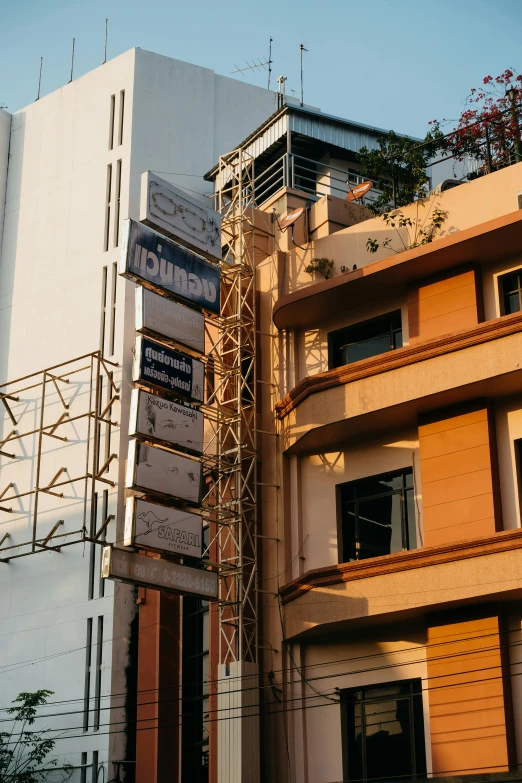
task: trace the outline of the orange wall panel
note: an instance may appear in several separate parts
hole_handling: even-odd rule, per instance
[[[152,589],[140,589],[138,652],[138,700],[137,715],[138,727],[136,743],[136,783],[162,783],[167,780],[174,782],[178,780],[177,772],[179,763],[179,740],[178,699],[180,680],[180,600],[179,596]]]
[[[480,402],[467,412],[443,411],[432,415],[431,420],[419,425],[419,441],[423,510],[424,546],[440,545],[467,538],[484,537],[492,534],[501,528],[496,451],[492,412],[486,403]]]
[[[473,269],[468,269],[441,280],[427,281],[411,289],[408,294],[408,314],[410,343],[429,339],[475,326],[483,319],[482,310],[482,297],[480,280]]]
[[[506,668],[505,635],[501,632],[502,624],[498,616],[489,617],[427,628],[427,670],[433,771],[434,775],[456,775],[507,771],[512,761],[511,700]]]

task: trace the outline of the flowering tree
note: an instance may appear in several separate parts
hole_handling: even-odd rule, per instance
[[[454,155],[457,160],[463,160],[467,155],[481,160],[483,171],[490,171],[522,160],[521,120],[522,116],[522,74],[516,74],[512,69],[507,69],[494,79],[491,75],[486,76],[480,89],[472,88],[465,102],[465,108],[456,125],[455,132],[444,139],[443,149]],[[440,132],[442,125],[450,122],[433,120],[430,124],[435,132]]]

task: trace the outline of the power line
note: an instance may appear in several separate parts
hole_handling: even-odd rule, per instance
[[[320,674],[302,681],[307,685],[313,689],[309,682],[332,679],[338,677],[351,676],[376,672],[380,672],[405,666],[428,663],[427,657],[422,659],[401,661],[381,666],[356,670],[351,670],[326,674]],[[499,669],[500,664],[491,666],[461,670],[455,673],[435,675],[423,677],[414,677],[426,683],[441,679],[467,674],[474,674]],[[447,660],[470,655],[478,656],[499,650],[499,646],[492,646],[446,655],[442,655],[435,658],[430,658],[429,662]],[[168,699],[153,699],[152,701],[139,703],[132,705],[138,707],[159,704],[163,704],[195,701],[199,701],[201,697],[187,697],[182,695]],[[446,689],[452,687],[460,687],[471,684],[477,684],[478,680],[471,680],[464,682],[458,682],[444,685],[429,687],[430,691],[441,689]],[[254,690],[261,691],[271,688],[271,684],[228,690],[226,694],[240,693]],[[63,712],[46,714],[39,716],[42,719],[53,717],[60,717],[68,715],[85,714],[85,709]],[[216,680],[212,681],[196,681],[192,683],[185,683],[161,690],[181,689],[192,684],[202,684],[217,683],[221,680]],[[442,644],[459,643],[463,641],[471,641],[476,638],[480,639],[486,637],[468,637],[466,638],[459,638]],[[337,660],[315,664],[312,666],[339,664],[351,659]],[[332,694],[319,693],[316,689],[313,696],[302,698],[329,698]],[[140,693],[156,692],[161,689],[148,689],[143,691],[128,691],[127,694],[136,695]],[[521,646],[522,642],[505,644],[504,648]],[[504,675],[500,674],[499,676],[486,678],[486,681],[490,682],[494,680],[502,679]],[[210,712],[218,712],[225,711],[229,709],[235,709],[235,707],[228,708],[219,708]],[[295,679],[286,684],[290,686],[300,684]],[[107,698],[125,694],[108,694],[102,698]],[[12,718],[0,719],[0,722],[12,722]],[[522,672],[511,674],[511,677],[520,676]],[[95,712],[99,709],[95,708],[87,710],[87,712]],[[109,707],[98,708],[103,711],[113,708]],[[289,699],[285,697],[283,701],[293,701],[296,699]],[[123,709],[126,705],[122,705],[114,709]],[[53,703],[49,701],[44,707]],[[63,729],[54,729],[51,731],[59,731]],[[260,704],[256,705],[250,705],[254,707],[263,705]],[[226,679],[241,679],[239,677]],[[13,708],[1,708],[4,710]],[[386,655],[386,653],[382,653],[379,655]],[[151,720],[149,719],[138,719],[141,720]],[[55,702],[59,704],[64,702]],[[441,646],[437,644],[433,646]],[[518,664],[522,665],[522,661]]]

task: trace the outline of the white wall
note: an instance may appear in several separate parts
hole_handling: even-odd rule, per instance
[[[111,217],[109,250],[104,249],[108,164],[113,165],[113,189],[117,162],[122,161],[120,218],[138,217],[140,176],[146,168],[162,172],[163,177],[204,194],[212,188],[199,177],[215,163],[218,155],[229,151],[275,109],[275,94],[216,75],[211,71],[140,50],[131,50],[13,115],[3,243],[0,261],[0,384],[99,349],[103,268],[108,267],[108,306],[111,299],[113,265],[119,257],[119,248],[114,246],[114,202]],[[106,597],[99,597],[99,552],[96,548],[94,598],[88,599],[90,545],[76,545],[54,552],[45,552],[0,564],[0,707],[5,707],[21,691],[47,687],[55,692],[52,701],[63,700],[74,715],[46,722],[67,730],[57,749],[58,756],[78,765],[82,752],[99,751],[99,761],[106,763],[109,741],[107,727],[82,733],[87,620],[93,618],[92,664],[95,668],[98,616],[104,616],[102,696],[111,692],[112,633],[122,634],[122,616],[118,616],[118,631],[113,631],[113,584],[106,585]],[[110,450],[119,452],[119,465],[114,461],[106,478],[121,479],[125,457],[134,308],[133,284],[116,277],[115,351],[111,359],[120,362],[114,380],[122,386],[121,406],[115,405],[113,418],[122,424],[113,428]],[[57,519],[64,519],[64,533],[81,527],[82,489],[78,483],[65,486],[63,498],[43,495],[38,531],[43,538]],[[88,436],[80,424],[66,424],[68,442],[49,440],[40,486],[63,466],[81,475],[80,456]],[[13,445],[17,460],[0,457],[0,492],[12,481],[19,492],[35,487],[35,435]],[[10,546],[30,539],[35,499],[30,495],[13,503],[13,513],[0,512],[0,538],[8,531]],[[39,418],[38,392],[30,391],[14,404],[20,428],[35,429]],[[122,145],[116,135],[113,149],[109,150],[109,119],[111,96],[115,95],[118,116],[122,89],[126,94]],[[109,488],[109,513],[122,517],[123,490],[98,484],[99,495]],[[7,136],[5,116],[0,112],[0,192]],[[125,592],[119,608],[130,620],[135,607]],[[11,432],[12,424],[0,410],[0,440]],[[55,392],[49,415],[57,417],[62,410]],[[66,388],[83,401],[86,389],[71,384]],[[116,540],[116,525],[111,522],[107,539]],[[125,662],[120,651],[116,656],[123,676]],[[109,723],[109,711],[103,708],[100,723]],[[200,175],[187,179],[167,172]],[[95,671],[91,675],[91,697],[95,688]],[[110,306],[106,326],[106,348],[110,322]]]
[[[7,180],[8,160],[11,123],[11,115],[0,108],[0,256],[1,254],[5,205],[5,195]]]

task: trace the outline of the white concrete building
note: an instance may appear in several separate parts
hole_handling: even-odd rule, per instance
[[[147,170],[199,194],[211,193],[213,186],[202,179],[203,173],[276,109],[276,94],[186,63],[135,48],[16,113],[0,113],[0,397],[15,388],[1,385],[99,350],[119,367],[108,366],[122,396],[108,414],[123,426],[100,427],[99,466],[114,452],[122,457],[112,461],[103,477],[120,486],[124,467],[135,286],[116,275],[122,219],[138,216],[141,173]],[[57,757],[76,766],[72,783],[108,780],[114,772],[107,761],[134,758],[126,743],[125,725],[115,735],[109,752],[109,694],[125,693],[130,623],[134,613],[134,593],[122,587],[116,618],[113,582],[104,588],[99,577],[99,546],[79,544],[63,547],[60,552],[45,551],[45,539],[59,521],[60,542],[72,541],[94,515],[103,520],[119,514],[118,486],[96,482],[97,509],[83,505],[87,490],[85,444],[87,438],[89,369],[55,382],[47,375],[46,433],[66,440],[38,435],[41,384],[8,401],[15,423],[5,409],[0,411],[0,675],[0,706],[4,711],[19,692],[45,688],[54,692],[45,725],[57,731]],[[38,545],[34,554],[14,559],[27,551],[36,517]],[[110,384],[105,377],[99,411],[110,401]],[[117,539],[115,519],[106,527],[108,541]],[[43,440],[41,465],[37,464],[38,438]],[[13,431],[33,433],[6,441]],[[59,388],[69,409],[60,401],[55,387]],[[37,384],[41,375],[20,386]],[[73,369],[68,363],[55,376]],[[103,764],[106,776],[94,774]],[[84,418],[73,421],[75,411]],[[50,427],[60,419],[59,430]]]

